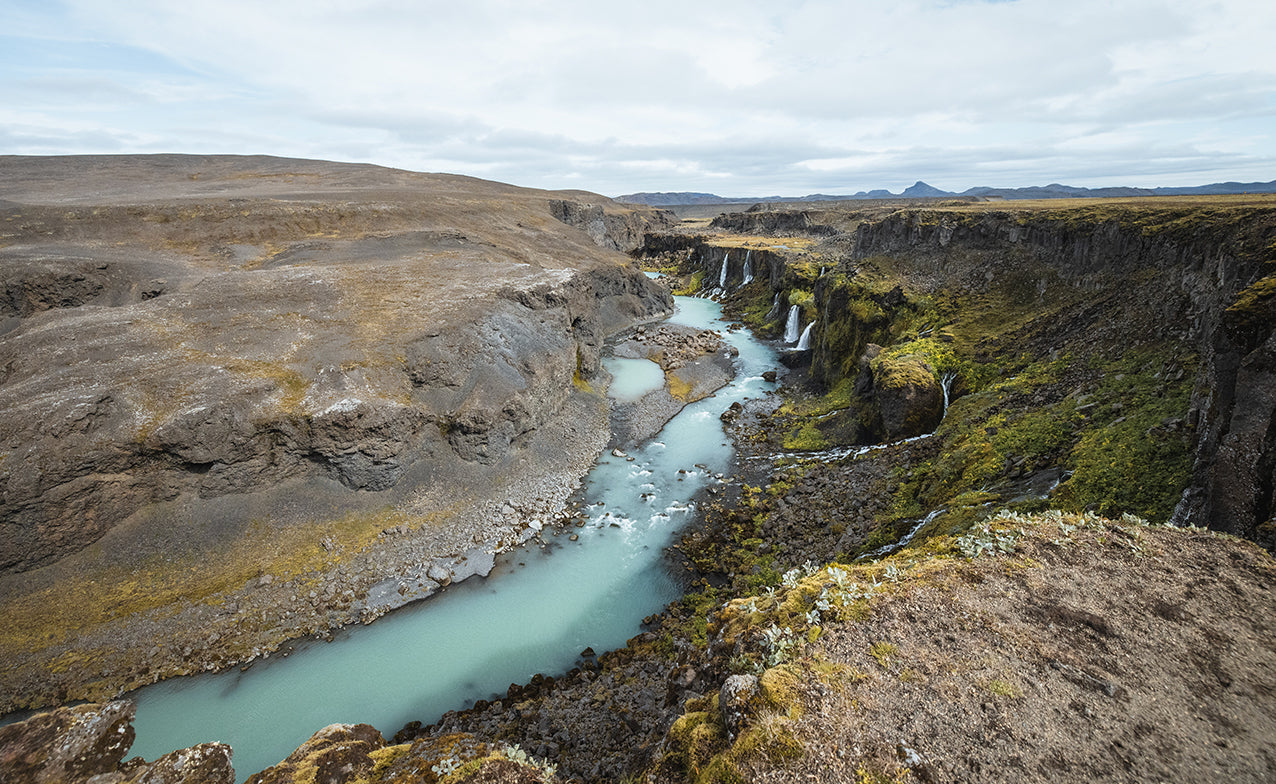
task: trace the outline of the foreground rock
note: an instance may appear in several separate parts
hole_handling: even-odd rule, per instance
[[[208,743],[170,753],[151,763],[135,758],[122,762],[135,737],[132,722],[136,706],[126,700],[103,704],[90,704],[39,714],[23,721],[0,728],[0,771],[6,784],[155,784],[231,784],[235,781],[230,748],[224,744]]]

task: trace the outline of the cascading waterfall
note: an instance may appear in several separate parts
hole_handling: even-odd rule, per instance
[[[800,337],[800,307],[797,305],[792,305],[790,309],[786,324],[784,339],[785,343],[794,343],[798,341]]]
[[[746,252],[746,257],[743,268],[743,279],[741,285],[748,285],[754,278],[753,270],[751,264],[751,249]]]
[[[729,253],[724,253],[719,280],[719,288],[725,289],[728,275],[728,267]]]
[[[810,334],[815,322],[813,320],[803,331],[797,344],[796,349],[798,351],[805,351],[810,349]]]

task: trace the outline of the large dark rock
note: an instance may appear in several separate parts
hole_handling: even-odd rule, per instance
[[[1268,549],[1276,548],[1276,278],[1268,276],[1249,288],[1223,313],[1223,324],[1215,335],[1206,372],[1210,392],[1201,429],[1193,481],[1174,515],[1178,522],[1208,523],[1209,527],[1257,540]]]
[[[89,704],[38,714],[26,720],[0,728],[0,775],[5,784],[144,784],[233,784],[235,778],[231,760],[231,748],[222,743],[207,743],[170,753],[150,764],[138,758],[120,764],[135,738],[132,722],[136,706],[127,700],[103,704]]]
[[[878,404],[882,426],[887,440],[891,441],[930,433],[938,426],[943,414],[943,392],[933,368],[922,358],[915,356],[904,356],[895,358],[881,358],[872,364],[874,398]]]

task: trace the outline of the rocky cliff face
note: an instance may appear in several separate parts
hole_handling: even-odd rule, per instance
[[[1270,210],[1243,210],[1176,208],[1133,210],[1110,207],[1102,215],[1076,211],[1054,215],[988,212],[976,215],[913,210],[859,225],[852,258],[861,260],[877,255],[901,255],[931,265],[934,286],[972,290],[1014,277],[1023,297],[1044,299],[1061,289],[1076,304],[1065,328],[1086,330],[1090,340],[1113,345],[1132,345],[1167,338],[1195,347],[1202,364],[1188,417],[1197,429],[1194,476],[1175,515],[1177,522],[1202,525],[1273,544],[1273,470],[1276,465],[1276,376],[1272,375],[1276,320],[1272,316],[1272,219]],[[1056,329],[1054,339],[1062,346],[1066,337]]]
[[[0,344],[0,570],[29,569],[85,547],[151,503],[251,493],[297,477],[322,477],[351,491],[387,492],[410,474],[444,482],[456,463],[495,466],[527,435],[556,415],[577,382],[596,373],[602,342],[613,331],[667,311],[668,295],[603,247],[625,247],[658,214],[597,203],[585,205],[545,194],[470,180],[303,161],[158,156],[150,158],[2,159],[5,246],[0,252],[5,330]],[[586,215],[585,234],[558,221],[566,215]]]
[[[609,211],[601,204],[587,201],[593,194],[578,194],[583,200],[555,199],[550,202],[551,213],[560,221],[584,231],[601,247],[624,252],[630,252],[640,247],[645,234],[654,229],[667,228],[677,223],[673,213],[663,210],[616,209],[616,204]]]

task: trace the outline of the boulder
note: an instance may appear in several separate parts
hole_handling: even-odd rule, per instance
[[[879,406],[882,426],[888,441],[917,436],[932,432],[942,419],[944,402],[943,391],[932,366],[918,355],[907,355],[900,357],[880,357],[872,361],[872,381],[874,394]]]
[[[121,777],[118,784],[234,784],[235,776],[232,764],[232,748],[224,743],[205,743],[169,753],[150,764],[142,763],[130,768],[131,762],[125,764],[127,778]],[[89,784],[100,784],[97,780]]]
[[[131,701],[118,701],[104,704],[91,704],[58,709],[0,728],[0,767],[6,784],[37,784],[85,781],[95,775],[115,772],[136,737],[131,723],[137,709]]]
[[[723,723],[727,730],[729,738],[733,740],[747,722],[752,712],[752,701],[759,691],[759,682],[757,676],[737,674],[727,678],[719,692],[719,708]]]
[[[235,780],[230,746],[219,743],[208,743],[172,752],[151,763],[136,759],[120,764],[136,737],[131,724],[137,708],[130,700],[101,704],[87,704],[69,708],[61,708],[0,728],[0,773],[5,784],[153,784],[233,784]]]

